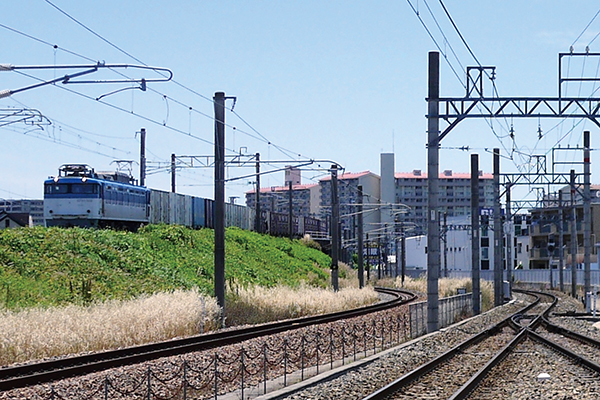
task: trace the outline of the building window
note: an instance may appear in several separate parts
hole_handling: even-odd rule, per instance
[[[481,270],[489,270],[490,265],[489,260],[482,260],[481,263]]]
[[[483,260],[489,260],[489,247],[482,247],[481,252],[482,261]]]

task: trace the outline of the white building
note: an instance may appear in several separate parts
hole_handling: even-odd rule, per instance
[[[444,277],[444,271],[447,269],[449,273],[453,271],[472,271],[472,258],[471,254],[472,246],[471,241],[470,216],[456,217],[448,218],[445,233],[442,227],[441,260],[441,267],[440,276]],[[406,265],[408,269],[420,269],[427,270],[427,256],[426,252],[427,242],[427,238],[425,235],[406,238]],[[489,226],[482,225],[480,232],[480,270],[493,270],[494,262],[494,251],[493,247],[494,239],[494,234]],[[446,259],[447,264],[443,263]]]

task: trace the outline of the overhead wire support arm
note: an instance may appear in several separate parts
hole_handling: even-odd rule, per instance
[[[64,75],[60,77],[17,89],[8,89],[0,91],[0,98],[4,98],[20,92],[55,83],[72,84],[105,84],[128,83],[141,83],[140,90],[145,91],[147,82],[166,82],[171,80],[173,76],[172,71],[166,68],[139,65],[121,64],[108,64],[99,62],[95,64],[57,65],[27,65],[23,66],[8,64],[0,64],[0,71],[38,70],[57,69],[84,69],[81,71]],[[161,74],[159,78],[143,78],[121,79],[78,80],[74,78],[94,73],[101,69],[128,69],[126,68],[149,70]],[[166,72],[167,76],[161,75]]]
[[[510,97],[484,96],[484,81],[487,79],[493,82],[495,78],[495,67],[485,66],[467,67],[467,81],[465,97],[440,97],[435,99],[439,106],[439,111],[436,117],[444,121],[449,125],[441,131],[437,141],[438,145],[445,136],[460,122],[466,119],[482,118],[587,118],[600,128],[600,97],[563,97],[562,89],[563,83],[574,82],[595,82],[600,81],[599,77],[563,77],[562,67],[563,57],[600,57],[600,53],[559,53],[558,74],[558,97]]]
[[[27,109],[7,108],[5,109],[0,109],[0,127],[6,126],[12,124],[22,122],[27,125],[51,125],[51,121],[46,117],[39,111],[35,109]]]

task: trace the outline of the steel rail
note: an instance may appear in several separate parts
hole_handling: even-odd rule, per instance
[[[528,329],[522,329],[502,350],[495,355],[475,374],[459,389],[447,400],[462,400],[467,398],[470,394],[480,383],[494,367],[500,363],[519,343],[526,339],[527,335]]]
[[[469,397],[470,393],[474,390],[493,368],[499,364],[518,344],[527,338],[532,339],[572,359],[577,363],[581,364],[597,372],[600,372],[600,365],[562,346],[557,343],[538,334],[529,328],[525,328],[502,350],[495,356],[479,371],[475,375],[450,397],[449,400],[463,400]],[[573,333],[579,337],[583,336],[584,342],[592,343],[587,341],[588,339],[600,345],[600,342],[576,333],[565,330],[567,332]]]
[[[542,321],[542,326],[547,330],[552,333],[556,333],[570,338],[577,341],[596,347],[600,349],[600,341],[590,337],[581,334],[570,330],[566,328],[551,323],[548,319],[544,318]]]
[[[558,302],[558,297],[550,294],[541,292],[533,291],[528,291],[517,289],[513,289],[513,291],[523,293],[530,294],[534,294],[538,296],[538,300],[533,303],[522,312],[520,312],[511,317],[511,322],[510,324],[513,329],[518,332],[523,328],[519,323],[519,321],[527,316],[525,312],[530,310],[538,304],[541,300],[540,296],[544,296],[551,297],[553,300],[552,304],[542,313],[536,315],[532,320],[528,326],[532,329],[536,329],[542,322],[542,320],[548,316],[551,310],[555,307]]]
[[[596,372],[600,373],[600,365],[597,363],[586,358],[551,340],[544,337],[529,329],[527,329],[527,336],[535,340],[550,348],[559,352],[572,359],[577,363],[585,366],[595,371]]]
[[[517,337],[523,336],[525,329],[521,327],[518,329],[513,325],[515,316],[522,315],[537,305],[540,301],[540,296],[544,293],[524,290],[513,290],[523,293],[535,296],[536,300],[531,303],[514,314],[506,318],[494,326],[483,331],[462,342],[436,358],[405,374],[389,384],[365,397],[361,400],[379,400],[386,399],[394,393],[438,367],[458,354],[468,348],[491,336],[507,326],[519,331]],[[517,339],[515,338],[493,358],[506,351],[509,347]]]
[[[241,342],[247,340],[313,325],[327,323],[363,315],[392,308],[416,300],[416,295],[407,291],[402,290],[377,287],[376,291],[394,296],[392,300],[351,310],[332,313],[323,315],[300,318],[227,331],[213,333],[149,344],[91,354],[69,357],[24,365],[0,368],[0,391],[5,391],[37,384],[44,383],[122,366],[135,364],[164,357],[182,354],[194,351],[200,351]]]
[[[481,383],[492,369],[496,366],[520,343],[526,339],[532,330],[528,327],[519,327],[521,328],[513,339],[500,351],[495,355],[460,388],[447,400],[463,400],[469,397],[470,393]],[[552,304],[535,318],[532,321],[528,326],[538,326],[549,313],[556,305],[558,301],[558,297],[550,294],[539,292],[526,292],[527,293],[536,293],[537,296],[541,295],[553,298]],[[518,324],[515,317],[511,317],[511,325]],[[541,298],[538,297],[537,304]],[[525,292],[520,289],[519,292]]]

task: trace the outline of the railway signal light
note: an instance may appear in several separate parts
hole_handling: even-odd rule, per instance
[[[548,238],[547,247],[549,254],[551,254],[553,253],[556,246],[554,234],[550,234]]]

